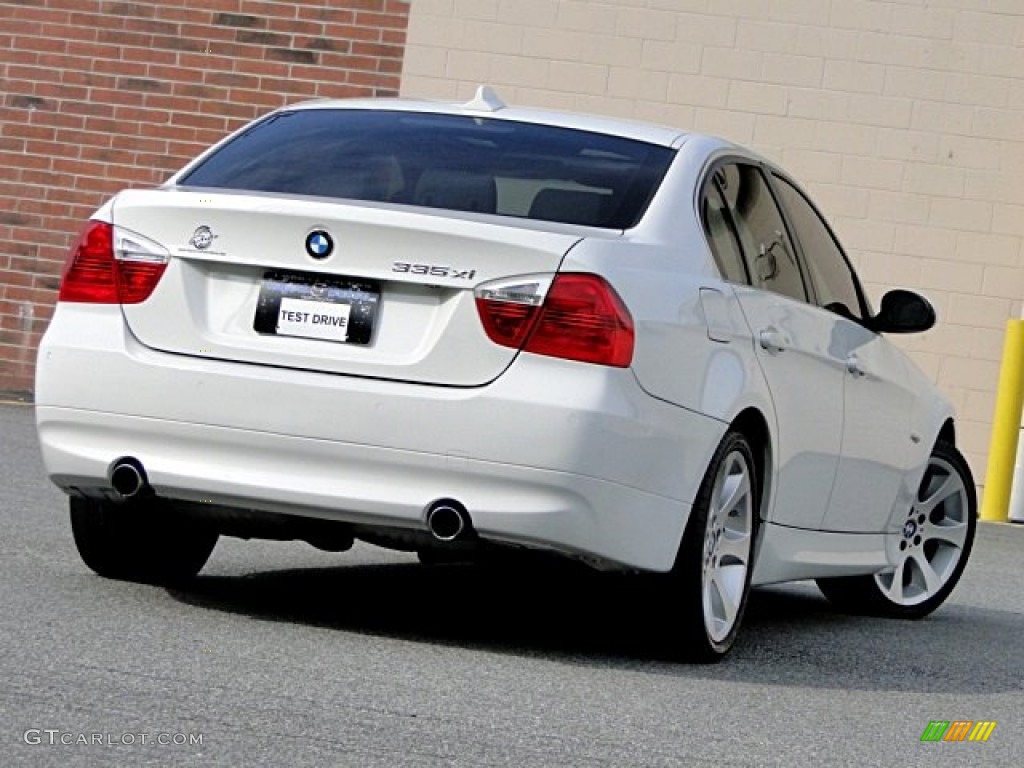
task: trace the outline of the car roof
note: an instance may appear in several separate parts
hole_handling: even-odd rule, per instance
[[[678,147],[691,136],[697,135],[679,129],[636,121],[579,113],[507,106],[489,86],[480,86],[472,100],[461,104],[436,101],[399,98],[347,99],[321,99],[303,102],[285,107],[280,111],[337,109],[402,111],[467,116],[538,124],[606,134],[668,147]],[[733,146],[723,140],[723,146]]]

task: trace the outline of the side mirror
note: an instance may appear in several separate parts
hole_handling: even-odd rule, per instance
[[[936,321],[936,314],[930,302],[919,294],[904,289],[896,289],[888,292],[883,296],[879,311],[869,322],[870,329],[879,333],[912,333],[923,332],[933,327]]]

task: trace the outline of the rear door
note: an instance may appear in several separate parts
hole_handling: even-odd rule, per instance
[[[750,285],[736,285],[736,295],[753,334],[755,350],[772,395],[777,422],[777,481],[773,522],[812,530],[819,527],[826,512],[838,464],[843,431],[844,358],[834,343],[834,322],[826,312],[810,304],[807,283],[768,183],[758,166],[735,161],[718,167],[704,190],[711,205],[720,207],[728,228],[712,237],[712,249],[734,249],[745,262]],[[737,256],[717,253],[718,263],[736,262]]]

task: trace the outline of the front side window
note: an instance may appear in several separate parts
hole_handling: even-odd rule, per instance
[[[781,200],[790,215],[795,233],[801,247],[817,293],[817,303],[824,308],[848,318],[861,319],[863,315],[860,298],[855,278],[849,264],[825,222],[804,195],[790,183],[781,177],[775,176]]]
[[[744,252],[753,286],[805,302],[809,299],[800,266],[781,214],[772,195],[770,188],[760,169],[752,165],[735,164],[724,166],[715,173],[715,180],[728,207]]]
[[[640,220],[676,153],[664,146],[599,133],[491,118],[391,110],[307,109],[279,112],[250,127],[187,172],[178,182],[181,186],[304,195],[394,203],[627,230]]]

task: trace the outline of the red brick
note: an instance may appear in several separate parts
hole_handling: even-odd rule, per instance
[[[61,105],[61,111],[54,113],[33,113],[31,116],[31,122],[61,127],[80,128],[85,125],[86,118],[82,115],[68,114],[67,111],[70,103],[65,103]]]
[[[112,118],[112,111],[110,117],[95,116],[91,116],[87,118],[84,124],[84,129],[94,133],[105,133],[114,136],[122,132],[122,127],[120,123]]]
[[[25,141],[21,139],[0,136],[0,152],[24,153]]]
[[[172,66],[152,64],[145,70],[148,77],[169,81],[186,82],[201,82],[201,73],[179,66]]]
[[[82,148],[80,156],[82,160],[98,162],[108,164],[130,165],[134,163],[136,159],[136,153],[120,149],[105,147],[88,146]]]
[[[407,31],[404,29],[394,29],[382,30],[381,41],[388,44],[401,46],[404,48],[406,43]]]
[[[50,167],[50,160],[48,157],[31,154],[16,154],[4,151],[0,151],[0,167],[11,168],[25,168],[46,169]]]
[[[154,15],[155,9],[144,3],[120,2],[104,2],[102,8],[103,12],[111,16],[142,16],[146,17]]]
[[[196,133],[195,129],[178,125],[168,125],[155,125],[147,127],[146,135],[150,137],[157,137],[174,141],[195,141]]]
[[[382,30],[374,27],[359,26],[352,24],[329,24],[325,25],[324,36],[331,39],[347,39],[356,40],[379,41],[382,35]]]
[[[110,105],[79,101],[68,100],[61,103],[60,110],[64,112],[86,116],[110,117],[113,113],[113,107]]]
[[[257,88],[259,85],[259,78],[253,75],[234,72],[206,72],[204,75],[204,82],[212,85],[239,88]]]
[[[120,28],[122,24],[122,18],[106,16],[98,12],[92,12],[81,10],[71,12],[67,23],[71,25],[96,29],[113,27]],[[98,11],[98,4],[93,3],[97,10]]]
[[[254,75],[276,77],[285,77],[289,76],[289,65],[281,62],[250,60],[241,60],[236,63],[236,72]]]
[[[300,74],[296,73],[294,78],[285,79],[265,78],[260,78],[260,89],[268,91],[273,91],[290,94],[307,95],[314,95],[316,90],[316,85],[315,81]],[[296,68],[294,69],[306,69],[308,68]]]
[[[401,61],[403,51],[400,46],[391,45],[383,43],[360,41],[352,42],[351,51],[353,55],[391,59]]]
[[[137,62],[148,65],[173,65],[177,63],[177,52],[164,50],[154,47],[144,49],[140,48],[124,48],[121,53],[123,61]],[[151,75],[147,68],[145,75]]]
[[[115,60],[119,58],[119,50],[118,46],[107,44],[76,42],[74,44],[74,50],[76,55],[89,57],[95,59],[102,59]]]
[[[177,36],[181,35],[181,25],[177,23],[169,21],[150,19],[127,17],[124,20],[124,29],[130,32],[135,32],[146,33],[150,35],[156,35]]]
[[[110,89],[104,88],[94,88],[91,92],[91,98],[94,102],[106,104],[121,105],[131,105],[140,106],[144,103],[145,94],[137,91],[128,91],[114,88]]]
[[[178,36],[182,38],[196,41],[202,43],[202,47],[216,47],[216,42],[231,42],[235,40],[237,29],[231,27],[217,26],[210,24],[181,24]]]
[[[357,12],[355,22],[358,25],[362,25],[380,28],[405,28],[407,23],[406,19],[397,15],[381,13]]]
[[[213,130],[226,129],[226,119],[221,115],[212,113],[208,114],[182,113],[176,115],[173,121],[175,125],[209,129]]]
[[[147,68],[145,63],[121,59],[119,60],[97,60],[92,63],[92,69],[98,72],[111,74],[117,76],[136,76],[141,77],[147,75]]]
[[[27,21],[56,23],[60,24],[65,23],[70,23],[72,15],[65,10],[50,8],[44,8],[25,6],[16,6],[12,9],[5,11],[5,13],[13,13],[13,18]]]
[[[35,125],[24,123],[9,123],[3,128],[5,136],[47,140],[51,141],[55,139],[56,131],[53,127]]]
[[[144,152],[151,152],[166,153],[168,144],[167,140],[143,136],[136,137],[117,137],[115,145],[123,149]]]
[[[365,88],[347,83],[326,83],[322,82],[317,84],[316,96],[320,97],[336,99],[360,97],[367,95]]]
[[[95,88],[112,88],[116,81],[114,76],[95,73],[62,69],[60,71],[61,81],[67,84],[76,85],[80,85]]]
[[[242,102],[252,104],[266,108],[260,111],[265,111],[282,106],[288,102],[287,97],[275,93],[237,89],[231,89],[230,94],[231,101]]]
[[[38,82],[33,85],[33,95],[47,99],[54,99],[80,101],[85,101],[88,97],[88,89],[84,87],[59,83]]]
[[[7,69],[7,76],[10,80],[19,81],[38,81],[61,82],[61,71],[49,68],[37,66],[29,66],[9,65]]]
[[[330,8],[307,6],[299,6],[298,11],[298,15],[299,19],[320,23],[328,22],[348,24],[353,22],[355,17],[354,11],[348,9],[338,8]]]
[[[289,2],[262,2],[259,0],[242,0],[241,7],[241,13],[254,16],[265,16],[289,18],[295,18],[297,6],[293,3]]]
[[[145,48],[151,48],[153,43],[153,36],[150,34],[120,30],[116,30],[104,29],[99,31],[96,40],[100,43],[108,43],[123,47],[127,46]]]
[[[178,55],[178,62],[179,66],[197,70],[208,70],[231,71],[237,56],[245,55],[240,52],[246,47],[233,44],[223,44],[223,50],[217,49],[214,53],[192,52],[181,51]]]
[[[19,271],[11,269],[0,269],[0,285],[26,287],[31,286],[32,282],[35,265],[33,262],[33,271]]]
[[[347,82],[354,84],[378,88],[389,88],[393,87],[397,88],[398,84],[398,78],[394,78],[393,82],[390,83],[378,73],[370,73],[363,71],[350,70],[346,72]]]

